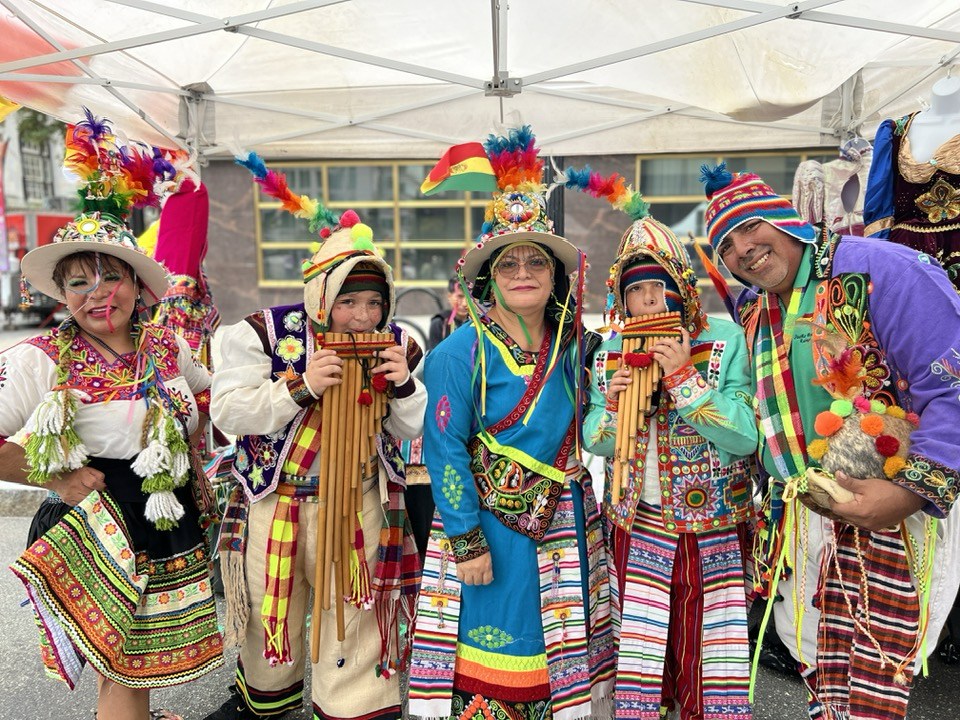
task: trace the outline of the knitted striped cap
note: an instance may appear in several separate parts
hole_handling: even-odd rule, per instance
[[[338,296],[347,293],[371,290],[379,292],[386,301],[389,296],[389,288],[385,274],[382,269],[372,263],[361,261],[352,268],[341,285]]]
[[[650,257],[641,255],[635,261],[630,263],[623,269],[620,278],[621,295],[625,301],[627,290],[634,284],[647,281],[657,281],[663,284],[664,290],[664,299],[668,311],[682,312],[683,304],[678,285],[666,269]]]
[[[701,177],[709,203],[705,213],[705,221],[711,246],[715,249],[733,229],[754,218],[762,219],[803,243],[815,243],[817,236],[816,230],[809,224],[803,221],[792,205],[754,173],[740,173],[732,174],[726,170],[725,162],[712,169],[705,165],[701,169]]]

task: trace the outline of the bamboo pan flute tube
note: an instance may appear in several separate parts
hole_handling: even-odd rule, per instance
[[[322,612],[330,609],[331,597],[335,608],[338,641],[345,638],[344,605],[351,595],[352,585],[350,562],[357,529],[358,515],[362,507],[363,481],[377,466],[369,460],[375,452],[376,435],[387,408],[388,394],[373,391],[369,383],[369,370],[376,364],[375,353],[395,344],[393,333],[347,334],[327,333],[318,337],[317,346],[335,350],[343,362],[341,382],[324,391],[321,407],[320,454],[317,513],[316,564],[314,582],[313,618],[311,628],[311,657],[314,663],[319,660],[319,642]],[[361,390],[369,391],[374,402],[369,405],[358,404]]]
[[[650,353],[657,342],[666,337],[680,337],[681,314],[677,312],[664,312],[632,318],[623,328],[621,363],[629,367],[631,382],[621,396],[618,406],[618,420],[611,492],[613,502],[619,502],[627,481],[630,464],[634,461],[637,445],[637,434],[641,425],[641,418],[650,414],[652,399],[661,382],[662,368],[652,357],[646,367],[633,366],[627,361],[630,354]]]

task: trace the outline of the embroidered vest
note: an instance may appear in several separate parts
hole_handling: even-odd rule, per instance
[[[238,435],[232,472],[243,488],[251,502],[257,502],[275,490],[280,480],[282,466],[291,450],[296,433],[307,412],[303,407],[283,429],[267,435]],[[314,351],[314,334],[305,312],[303,303],[264,309],[248,317],[247,321],[262,332],[265,354],[271,359],[271,377],[276,378],[303,374],[307,360]],[[392,481],[405,485],[404,467],[397,441],[385,431],[377,439],[378,455]],[[391,324],[387,326],[401,345],[406,342],[406,335],[397,325]]]
[[[615,505],[611,503],[609,475],[604,506],[611,521],[627,532],[631,531],[640,496],[644,477],[649,423],[656,421],[659,465],[661,515],[666,529],[677,532],[696,532],[735,525],[748,520],[751,510],[751,492],[754,469],[751,459],[739,459],[728,465],[722,465],[713,445],[681,416],[668,392],[662,391],[656,413],[645,420],[638,433],[643,439],[637,457],[630,465],[623,499]],[[711,388],[718,388],[725,344],[721,339],[693,344],[690,360]],[[618,367],[620,353],[610,351],[605,361],[612,368]],[[612,466],[609,461],[607,467],[608,474]]]

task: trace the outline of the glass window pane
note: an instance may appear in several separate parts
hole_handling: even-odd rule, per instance
[[[460,242],[464,239],[465,227],[464,207],[451,208],[421,207],[413,208],[404,208],[400,210],[401,240],[440,240],[456,242]]]
[[[690,232],[698,237],[706,235],[704,216],[707,203],[705,199],[701,202],[671,203],[651,203],[651,214],[659,221],[670,227],[680,239],[686,241]]]
[[[279,208],[266,209],[261,209],[261,239],[262,243],[281,242],[312,242],[319,239],[315,234],[310,233],[307,221],[296,217],[286,211]]]
[[[268,249],[263,252],[263,276],[265,280],[290,280],[302,282],[302,262],[310,256],[309,248],[301,249]]]
[[[318,166],[301,166],[287,167],[279,166],[275,169],[285,174],[289,188],[297,195],[305,195],[318,200],[322,198],[322,168]],[[261,198],[267,198],[266,194],[261,194]]]
[[[370,226],[373,231],[373,238],[376,243],[393,244],[396,240],[396,235],[394,227],[394,211],[393,207],[385,208],[365,208],[360,205],[353,208],[360,218],[361,222]]]
[[[646,196],[703,195],[703,187],[699,180],[701,164],[714,164],[714,157],[701,157],[699,158],[665,158],[645,159],[641,160],[641,169],[640,192]]]
[[[787,156],[737,157],[726,160],[727,169],[732,172],[742,172],[747,171],[757,174],[779,193],[788,195],[792,193],[794,175],[800,160],[798,155]]]
[[[480,232],[483,225],[486,207],[484,205],[471,207],[469,211],[470,219],[470,226],[468,229],[468,233],[467,240],[472,241],[476,239]]]
[[[420,191],[420,187],[434,165],[400,165],[398,169],[399,195],[399,200],[413,200],[426,198]],[[427,199],[433,200],[456,200],[463,199],[466,194],[462,191],[443,191]]]
[[[462,248],[415,248],[401,247],[401,254],[402,271],[400,275],[403,280],[434,281],[446,281],[455,274],[457,262],[462,254]]]
[[[377,201],[393,201],[393,191],[392,170],[391,166],[329,166],[328,171],[328,197],[330,202]]]

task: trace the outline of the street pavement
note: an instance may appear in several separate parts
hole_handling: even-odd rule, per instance
[[[37,630],[30,608],[23,605],[25,594],[21,583],[7,568],[22,551],[33,511],[42,500],[42,491],[0,482],[0,629],[0,720],[91,720],[95,706],[96,682],[94,673],[87,668],[74,692],[44,675],[37,645]],[[227,651],[224,667],[192,683],[154,692],[152,706],[168,708],[180,714],[187,720],[200,720],[221,705],[234,676],[236,650]],[[908,720],[948,720],[960,715],[960,664],[947,666],[934,653],[929,662],[930,676],[919,680],[912,694]],[[761,667],[758,673],[755,695],[754,719],[759,720],[802,720],[806,717],[804,691],[796,678]],[[32,330],[0,331],[0,351],[33,334]],[[307,707],[299,713],[286,716],[286,720],[306,720],[312,717]],[[305,696],[310,697],[308,677]],[[222,618],[222,600],[217,601]]]

